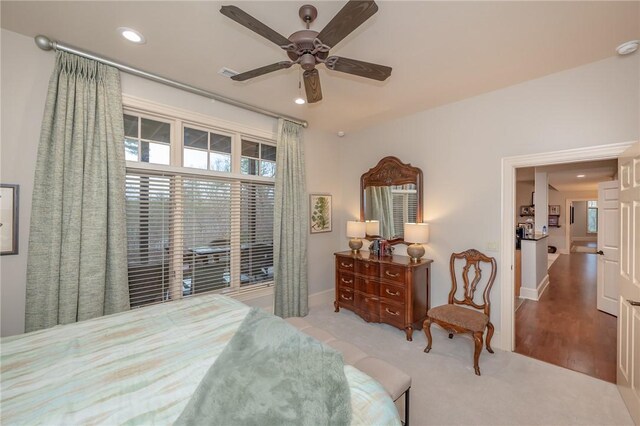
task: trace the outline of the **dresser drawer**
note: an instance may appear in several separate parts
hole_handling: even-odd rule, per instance
[[[340,257],[336,257],[336,266],[338,270],[349,272],[354,272],[355,268],[355,260],[351,258]]]
[[[384,283],[380,283],[380,296],[395,302],[404,303],[405,299],[405,287],[398,286],[390,284]]]
[[[341,287],[339,290],[338,300],[340,304],[341,305],[345,305],[351,307],[355,306],[354,305],[354,291],[348,288]]]
[[[340,287],[343,287],[354,288],[354,277],[352,273],[350,273],[339,271],[338,274],[338,283]]]
[[[355,307],[359,310],[361,315],[366,321],[371,322],[380,322],[380,301],[378,297],[356,292],[355,295]]]
[[[404,328],[405,322],[405,309],[403,306],[399,306],[382,301],[380,303],[380,321],[386,323],[393,325],[400,328]]]
[[[379,264],[370,261],[362,260],[358,260],[355,265],[355,269],[356,273],[372,277],[378,277],[379,271]]]
[[[368,294],[372,296],[378,296],[379,292],[379,284],[377,280],[373,279],[360,277],[355,277],[355,290]]]
[[[403,266],[387,264],[381,264],[381,277],[388,280],[394,281],[400,283],[405,283],[405,269]]]

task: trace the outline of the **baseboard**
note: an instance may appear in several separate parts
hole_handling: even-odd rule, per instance
[[[532,289],[525,287],[520,287],[520,297],[531,300],[538,301],[544,292],[547,288],[549,284],[549,275],[547,274],[541,281],[537,286],[536,289]]]
[[[334,291],[335,293],[334,287],[326,290],[314,293],[309,295],[309,299],[308,303],[309,307],[312,307],[324,305],[331,305],[334,300]]]
[[[547,273],[537,288],[538,294],[538,301],[539,299],[548,287],[550,282],[549,277],[549,276]]]
[[[557,253],[558,252],[560,254],[570,254],[570,250],[568,249],[558,249]]]
[[[597,236],[592,236],[594,237],[588,236],[586,237],[571,237],[571,240],[574,241],[580,241],[593,242],[597,242]]]

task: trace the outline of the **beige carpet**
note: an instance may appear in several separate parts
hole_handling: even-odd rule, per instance
[[[414,426],[423,425],[627,425],[633,424],[615,385],[575,372],[514,353],[497,350],[493,355],[483,350],[480,360],[482,377],[475,377],[472,366],[472,341],[460,335],[449,341],[446,332],[433,326],[433,348],[429,354],[423,353],[425,339],[422,331],[414,332],[414,342],[407,342],[402,331],[387,325],[366,323],[352,312],[345,310],[335,314],[331,306],[312,307],[307,320],[317,327],[327,330],[338,338],[352,343],[372,355],[388,361],[412,376],[411,401],[411,422]]]

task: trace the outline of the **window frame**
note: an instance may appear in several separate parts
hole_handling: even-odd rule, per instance
[[[598,233],[598,227],[599,213],[597,204],[597,200],[587,200],[586,203],[586,232],[587,234],[591,234],[593,235]],[[591,210],[595,211],[595,231],[590,230],[589,225],[589,218],[590,212]],[[589,203],[593,201],[597,205],[594,207],[589,206]]]
[[[126,161],[126,170],[131,173],[142,172],[168,173],[177,176],[198,176],[223,179],[232,182],[234,186],[240,186],[244,182],[275,184],[275,178],[241,173],[240,166],[242,139],[277,147],[276,132],[253,128],[237,123],[229,122],[204,114],[172,107],[141,99],[123,95],[123,114],[131,115],[169,123],[171,131],[170,136],[170,164],[166,165],[136,161]],[[224,172],[183,166],[184,140],[184,131],[185,127],[231,137],[231,172]],[[231,287],[215,291],[241,300],[245,300],[273,295],[273,280],[256,284],[241,286],[240,233],[240,217],[234,217],[230,228],[231,254]],[[173,211],[173,217],[180,217],[181,211]],[[174,300],[182,298],[182,293],[174,296]],[[213,151],[207,150],[207,157]],[[240,196],[240,191],[233,191]],[[209,157],[206,162],[209,168]],[[182,281],[182,275],[177,280]]]

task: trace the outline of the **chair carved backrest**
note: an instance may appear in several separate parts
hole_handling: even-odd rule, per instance
[[[474,249],[470,249],[460,253],[452,253],[450,261],[450,268],[452,283],[452,287],[449,296],[448,303],[452,304],[467,305],[483,311],[485,315],[490,316],[490,291],[496,276],[497,269],[495,258],[489,257]],[[484,290],[482,294],[483,303],[479,304],[474,301],[475,292],[481,290],[478,286],[482,279],[481,264],[489,264],[491,268],[491,273],[489,278],[484,286]],[[464,259],[466,262],[462,270],[462,274],[464,299],[457,299],[456,296],[458,285],[455,267],[457,259]],[[473,267],[473,278],[470,282],[470,272]]]

